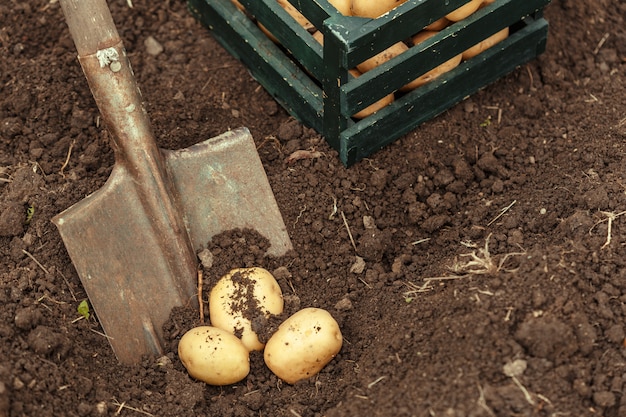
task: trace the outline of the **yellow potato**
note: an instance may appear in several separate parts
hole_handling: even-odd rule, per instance
[[[408,50],[408,46],[402,42],[398,42],[374,56],[365,61],[358,65],[357,64],[357,69],[362,73],[369,71],[386,62],[395,57]]]
[[[357,119],[361,119],[367,117],[372,114],[393,102],[395,98],[394,94],[390,92],[390,94],[384,97],[363,109],[352,116]],[[352,69],[348,71],[356,78],[362,74],[356,69]]]
[[[190,375],[194,378],[212,385],[229,385],[240,381],[246,377],[250,371],[249,352],[238,338],[224,330],[209,326],[201,326],[192,329],[185,333],[179,342],[178,349],[179,358]]]
[[[455,22],[459,21],[464,19],[476,11],[483,2],[483,0],[472,0],[468,3],[467,3],[445,16],[449,20]]]
[[[316,374],[334,358],[340,350],[342,345],[342,334],[336,321],[326,310],[315,308],[306,308],[297,312],[283,322],[269,340],[265,348],[264,355],[265,363],[273,373],[286,382],[292,384],[300,380],[308,378]]]
[[[407,0],[352,0],[352,15],[357,16],[371,18],[376,18],[384,14],[405,2]]]
[[[434,36],[439,32],[437,31],[423,30],[416,34],[411,38],[411,42],[413,46],[414,46]]]
[[[446,18],[442,17],[424,28],[425,30],[432,31],[439,31],[443,29],[448,26],[451,22]]]
[[[414,89],[431,81],[447,71],[449,71],[459,65],[462,59],[462,55],[459,54],[446,61],[440,65],[432,69],[401,88],[400,91],[406,92]],[[413,44],[416,45],[433,36],[438,32],[432,31],[423,31],[412,37]]]
[[[209,301],[209,314],[212,325],[227,331],[240,337],[245,347],[249,350],[262,350],[264,345],[259,339],[257,334],[253,328],[253,323],[262,325],[264,321],[272,315],[282,314],[284,303],[280,287],[271,273],[260,267],[234,269],[220,279],[211,291]]]
[[[349,16],[353,13],[351,13],[352,4],[352,0],[329,0],[329,3],[336,8],[339,12],[345,16]]]
[[[507,27],[496,33],[490,36],[485,39],[462,53],[462,59],[466,60],[471,58],[490,48],[496,44],[507,38],[509,34],[509,28]]]

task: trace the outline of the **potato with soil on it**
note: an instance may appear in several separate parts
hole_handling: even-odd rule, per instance
[[[179,358],[190,375],[194,378],[205,382],[211,385],[229,385],[238,382],[246,377],[250,370],[249,351],[237,337],[227,331],[211,326],[201,326],[192,329],[185,333],[179,342],[178,349]]]
[[[338,324],[330,314],[325,310],[317,308],[305,308],[295,313],[281,324],[278,329],[265,345],[264,357],[265,363],[273,373],[286,382],[292,384],[300,380],[308,378],[320,372],[338,353],[342,346],[342,335]]]
[[[270,272],[259,267],[241,268],[234,269],[220,279],[211,291],[209,301],[209,314],[212,325],[225,330],[239,337],[248,350],[263,350],[264,344],[259,339],[256,327],[262,326],[273,315],[278,315],[283,312],[284,304],[281,288]]]

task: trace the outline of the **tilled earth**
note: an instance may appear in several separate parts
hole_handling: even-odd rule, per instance
[[[105,184],[114,161],[108,138],[76,58],[76,52],[56,0],[2,1],[0,11],[0,416],[330,416],[606,416],[626,416],[626,146],[626,3],[620,0],[555,0],[544,10],[551,29],[546,53],[347,170],[321,137],[291,118],[188,12],[183,1],[112,1],[110,5],[143,92],[160,147],[179,149],[241,125],[250,128],[295,248],[282,259],[259,256],[263,243],[250,231],[228,232],[209,243],[216,262],[204,271],[205,292],[230,268],[257,265],[276,272],[290,311],[309,306],[325,308],[339,321],[345,341],[341,352],[318,376],[292,385],[284,384],[265,367],[260,353],[251,355],[251,375],[234,386],[213,387],[189,378],[176,355],[177,342],[184,331],[200,322],[196,312],[188,307],[174,311],[164,329],[168,342],[166,358],[147,358],[137,366],[119,366],[94,314],[85,320],[76,309],[87,298],[51,218]],[[310,157],[287,164],[288,156],[297,150],[311,151]]]

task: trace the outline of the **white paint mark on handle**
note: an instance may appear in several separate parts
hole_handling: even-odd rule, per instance
[[[116,72],[121,69],[121,65],[119,61],[119,52],[113,47],[112,47],[96,51],[96,56],[98,59],[101,68],[104,68],[106,66],[110,66],[112,71]]]

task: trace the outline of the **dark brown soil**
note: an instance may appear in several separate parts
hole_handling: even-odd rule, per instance
[[[0,12],[0,416],[327,416],[435,416],[450,417],[527,416],[626,416],[626,144],[626,4],[619,0],[554,0],[544,13],[552,26],[546,53],[348,170],[319,135],[295,122],[187,11],[184,2],[133,0],[133,9],[122,0],[110,4],[144,94],[160,147],[182,148],[240,125],[250,128],[296,250],[282,259],[263,259],[255,236],[244,232],[225,235],[212,244],[218,262],[205,272],[205,290],[230,268],[257,265],[276,272],[290,309],[312,306],[328,309],[340,324],[345,340],[341,353],[316,377],[291,386],[280,382],[253,353],[251,374],[236,386],[214,387],[190,379],[176,356],[176,343],[184,331],[199,322],[196,311],[178,309],[164,329],[170,345],[166,358],[150,358],[136,366],[119,366],[95,316],[81,320],[76,307],[87,297],[50,218],[104,185],[114,162],[107,135],[76,59],[76,52],[56,0],[2,1]],[[287,157],[296,150],[318,150],[317,157],[286,164]],[[147,53],[145,42],[153,36],[165,49],[157,56]]]

